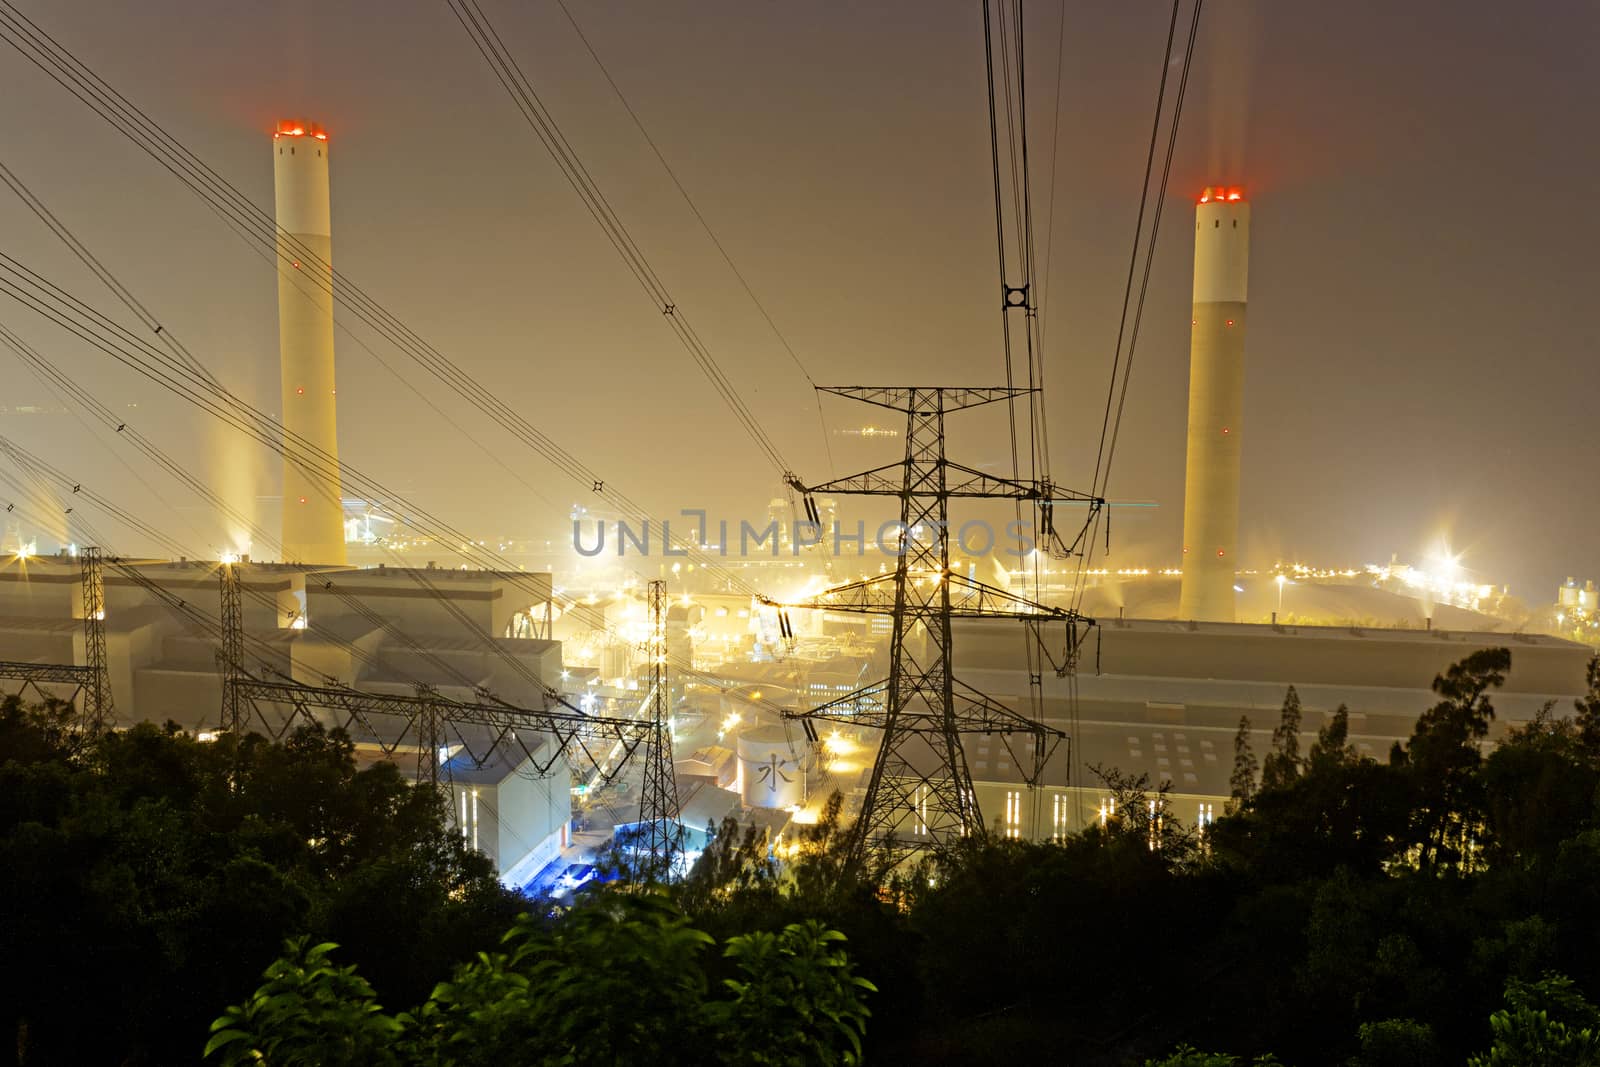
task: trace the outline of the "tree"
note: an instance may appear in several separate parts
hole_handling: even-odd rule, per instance
[[[442,797],[410,785],[389,763],[357,770],[351,741],[340,731],[305,726],[278,743],[256,736],[202,743],[175,727],[144,724],[90,738],[75,730],[69,707],[51,704],[30,708],[15,700],[0,703],[0,915],[0,999],[8,1013],[0,1063],[171,1063],[189,1061],[217,1003],[242,1003],[289,938],[308,936],[311,945],[337,941],[384,1001],[419,1001],[448,968],[495,940],[518,910],[486,859],[448,830]],[[82,1025],[84,1004],[96,1004],[95,1026]]]
[[[778,933],[755,932],[730,938],[724,953],[737,975],[711,987],[703,963],[712,937],[695,928],[659,887],[632,891],[611,889],[589,894],[568,912],[552,917],[520,916],[501,946],[460,967],[414,1012],[391,1016],[380,1009],[373,992],[354,967],[336,968],[327,961],[333,946],[291,942],[287,955],[267,968],[265,985],[216,1020],[204,1054],[226,1064],[265,1062],[280,1067],[357,1064],[474,1067],[514,1063],[704,1064],[851,1065],[859,1062],[873,984],[854,975],[842,934],[816,921],[788,925]]]
[[[1600,654],[1589,660],[1586,671],[1587,689],[1585,696],[1575,701],[1576,711],[1576,722],[1582,747],[1592,762],[1600,763]]]
[[[861,1042],[868,1013],[862,993],[877,991],[873,983],[852,974],[850,961],[843,949],[844,935],[815,920],[788,925],[781,933],[756,932],[731,938],[723,954],[736,963],[743,977],[723,982],[735,997],[713,1005],[712,1019],[723,1036],[720,1051],[725,1063],[795,1067],[851,1065],[861,1061]]]
[[[683,881],[680,891],[685,909],[695,913],[726,907],[734,901],[746,906],[755,898],[769,906],[779,892],[779,867],[772,855],[765,829],[754,824],[742,827],[735,816],[728,814]]]
[[[290,941],[286,954],[265,971],[265,983],[242,1004],[229,1008],[212,1025],[212,1035],[204,1050],[204,1057],[216,1056],[227,1067],[258,1062],[273,1064],[321,1064],[330,1067],[377,1067],[398,1062],[392,1045],[403,1029],[400,1022],[382,1011],[368,982],[355,973],[355,966],[337,967],[328,958],[335,947],[331,942],[309,947],[305,937]]]
[[[1317,768],[1349,762],[1355,758],[1355,753],[1348,745],[1349,717],[1348,707],[1341,703],[1330,716],[1320,731],[1308,754],[1306,762],[1309,768]]]
[[[1377,1022],[1361,1024],[1358,1033],[1361,1051],[1348,1062],[1348,1067],[1435,1067],[1445,1062],[1432,1027],[1411,1019],[1388,1019]]]
[[[1302,717],[1301,703],[1295,688],[1292,684],[1288,689],[1283,703],[1279,725],[1275,728],[1272,738],[1272,748],[1262,764],[1261,791],[1286,788],[1297,778],[1300,770],[1299,739]]]
[[[1252,750],[1250,738],[1250,719],[1246,716],[1241,716],[1234,741],[1234,765],[1230,780],[1230,800],[1227,807],[1229,813],[1237,812],[1248,806],[1256,792],[1257,761]]]
[[[1479,773],[1489,849],[1498,862],[1524,864],[1553,857],[1565,841],[1593,827],[1595,818],[1595,798],[1600,786],[1600,767],[1587,750],[1581,719],[1555,719],[1550,704],[1545,705],[1531,723],[1511,730],[1484,762]]]
[[[1551,972],[1539,981],[1529,984],[1513,978],[1506,986],[1505,1007],[1490,1016],[1492,1043],[1488,1051],[1469,1058],[1469,1067],[1594,1067],[1600,1064],[1600,1012],[1574,989],[1570,979]]]
[[[1406,746],[1391,758],[1408,772],[1412,794],[1412,843],[1417,851],[1417,863],[1424,869],[1458,864],[1482,820],[1482,788],[1477,772],[1482,761],[1481,744],[1495,715],[1489,692],[1502,684],[1512,661],[1508,648],[1494,648],[1477,651],[1436,677],[1432,687],[1442,700],[1422,714]]]
[[[1236,1056],[1226,1054],[1201,1052],[1189,1046],[1180,1046],[1167,1056],[1157,1059],[1147,1059],[1144,1067],[1243,1067],[1244,1063]],[[1279,1060],[1271,1054],[1264,1054],[1247,1062],[1253,1067],[1278,1067]]]
[[[707,1031],[703,1008],[708,985],[701,956],[713,938],[694,927],[660,890],[628,891],[606,890],[585,895],[571,910],[552,919],[523,914],[503,939],[502,951],[482,954],[440,985],[415,1014],[415,1042],[428,1062],[470,1065],[530,1062],[698,1063]]]

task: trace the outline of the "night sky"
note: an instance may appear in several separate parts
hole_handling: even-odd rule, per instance
[[[1420,557],[1442,537],[1463,553],[1467,571],[1542,603],[1566,574],[1600,577],[1600,439],[1595,250],[1600,244],[1593,60],[1600,42],[1600,7],[1590,2],[1273,4],[1214,1],[1207,5],[1110,494],[1161,506],[1118,516],[1111,565],[1175,566],[1179,560],[1194,195],[1207,183],[1241,184],[1254,204],[1241,526],[1245,566],[1287,558],[1342,565]],[[265,208],[272,204],[270,133],[278,117],[309,117],[331,131],[336,266],[589,465],[665,514],[698,504],[735,518],[761,515],[777,481],[632,281],[441,0],[377,2],[18,2],[31,17]],[[587,36],[817,383],[994,383],[1002,382],[981,29],[977,3],[569,3]],[[1042,305],[1054,475],[1066,485],[1087,484],[1098,434],[1168,12],[1165,4],[1067,5],[1058,129],[1052,130],[1061,8],[1028,4],[1030,134],[1039,240],[1050,252]],[[2,157],[143,301],[235,388],[275,411],[277,352],[274,272],[170,176],[8,47],[0,60]],[[514,54],[619,214],[791,465],[813,482],[830,474],[811,389],[705,237],[554,3],[483,0]],[[342,456],[455,522],[494,534],[553,524],[583,492],[370,336],[409,387],[343,334],[338,337]],[[213,424],[6,300],[1,317],[146,430],[215,479]],[[0,429],[152,520],[164,511],[71,416],[0,415]],[[114,303],[9,193],[0,198],[0,248],[110,312]],[[977,419],[955,442],[969,462],[1009,464],[999,423]],[[55,403],[7,354],[5,405]],[[831,437],[838,473],[894,458],[853,438]],[[824,409],[830,431],[885,419],[837,401]],[[416,397],[418,388],[516,472],[516,480]],[[260,494],[272,494],[277,467],[262,456]]]

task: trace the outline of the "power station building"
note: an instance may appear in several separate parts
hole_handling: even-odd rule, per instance
[[[1243,413],[1244,348],[1246,327],[1250,210],[1239,189],[1207,188],[1196,209],[1181,594],[1179,612],[1182,619],[1222,622],[1233,622]]]
[[[308,685],[345,687],[358,692],[412,696],[421,682],[448,699],[475,703],[485,691],[519,708],[545,709],[544,679],[558,687],[563,671],[559,641],[506,636],[517,613],[539,612],[550,594],[548,574],[386,568],[346,570],[291,564],[238,564],[248,669],[270,680],[290,678]],[[201,737],[222,727],[222,690],[214,627],[220,624],[220,570],[216,562],[138,560],[105,567],[104,622],[109,680],[118,723],[171,722]],[[568,842],[571,772],[560,758],[546,775],[531,771],[532,756],[549,763],[555,738],[530,731],[521,744],[495,747],[484,731],[457,730],[440,772],[453,785],[452,809],[461,832],[497,861],[503,877],[512,882],[543,866]],[[85,665],[86,657],[79,561],[71,556],[15,556],[0,562],[0,659],[33,664]],[[374,732],[352,731],[359,760],[394,758],[408,770],[417,763],[415,745],[390,753],[401,724],[373,720]],[[43,683],[39,689],[67,698],[73,687],[68,683]],[[494,755],[478,764],[467,750]]]
[[[1438,702],[1430,682],[1452,664],[1485,647],[1509,647],[1513,661],[1504,686],[1492,695],[1497,714],[1489,741],[1534,718],[1549,700],[1564,714],[1586,690],[1586,667],[1593,649],[1561,638],[1530,634],[1213,623],[1145,619],[1105,621],[1090,641],[1075,679],[1045,673],[1042,680],[1044,722],[1070,735],[1048,767],[1039,795],[1018,811],[1019,769],[1003,764],[1004,751],[969,750],[974,787],[985,816],[1016,836],[1041,840],[1080,825],[1105,795],[1092,767],[1148,775],[1153,790],[1169,782],[1176,815],[1190,825],[1203,803],[1220,813],[1229,797],[1234,738],[1241,716],[1250,718],[1252,747],[1258,758],[1267,753],[1288,686],[1295,686],[1303,707],[1301,751],[1306,751],[1330,713],[1342,704],[1350,711],[1349,742],[1362,757],[1385,761],[1392,745],[1409,737],[1420,714]],[[956,669],[964,680],[1019,710],[1027,710],[1030,684],[1026,644],[1017,623],[963,619],[953,624]]]

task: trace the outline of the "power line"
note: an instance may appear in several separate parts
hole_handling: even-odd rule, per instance
[[[808,383],[815,389],[816,383],[796,351],[736,264],[629,101],[564,1],[557,0],[558,5],[611,89],[707,236],[786,353]],[[834,465],[826,420],[819,395],[815,395],[827,461],[832,472]]]
[[[649,299],[754,442],[781,476],[790,469],[775,445],[724,372],[626,228],[527,79],[494,26],[476,0],[446,0],[457,18],[512,100]]]
[[[8,256],[0,252],[0,289],[140,374],[199,407],[279,455],[294,462],[315,462],[325,454],[263,413],[192,372],[167,355]],[[404,509],[393,515],[397,523],[441,544],[459,546],[459,554],[470,563],[504,574],[508,581],[534,595],[549,596],[553,592],[522,577],[511,562],[475,542],[350,465],[339,462],[343,483],[375,500],[399,501]],[[594,628],[616,635],[599,614],[569,598],[563,607],[581,620],[587,618]],[[187,554],[185,549],[153,527],[129,519],[130,524],[175,555]],[[688,675],[707,680],[712,677],[686,663],[681,669]],[[127,515],[104,498],[97,498],[107,510],[119,515]],[[53,472],[65,485],[77,485],[62,472]],[[191,481],[203,495],[210,491],[195,479]]]
[[[517,413],[494,391],[485,387],[412,331],[344,274],[335,270],[295,237],[279,230],[274,220],[36,25],[7,0],[0,0],[0,36],[186,185],[211,208],[302,276],[310,274],[331,298],[336,288],[341,304],[458,395],[573,480],[625,512],[640,516],[643,529],[654,527],[666,538],[665,526],[648,521],[647,511]],[[754,590],[681,537],[673,542],[702,568],[729,584],[755,594]],[[320,267],[316,271],[299,271],[302,262]]]
[[[1104,457],[1103,471],[1098,457],[1096,467],[1097,495],[1105,496],[1120,432],[1148,287],[1169,181],[1204,0],[1194,0],[1159,186],[1154,203],[1154,212],[1144,256],[1143,270],[1133,316],[1121,386],[1117,389],[1115,359],[1107,400],[1107,417],[1111,412],[1112,392],[1117,394],[1115,421],[1111,423],[1109,441],[1103,425],[1101,447]],[[1175,0],[1163,60],[1161,82],[1142,192],[1147,195],[1173,40],[1180,0]],[[1089,540],[1074,595],[1074,607],[1079,605],[1086,590],[1086,573],[1092,561],[1100,520],[1097,514]],[[1118,352],[1120,357],[1123,331],[1127,326],[1127,311],[1140,235],[1136,229],[1123,305],[1122,323],[1119,327]],[[1139,218],[1141,225],[1146,203],[1142,195]]]

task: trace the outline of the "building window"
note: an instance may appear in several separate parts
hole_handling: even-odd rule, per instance
[[[1016,838],[1020,835],[1021,812],[1020,802],[1021,798],[1020,791],[1007,790],[1006,795],[1005,834],[1008,838]]]
[[[479,849],[478,820],[479,815],[478,800],[479,789],[473,788],[469,791],[464,790],[461,794],[461,812],[459,827],[464,841],[469,842],[473,849]]]
[[[1068,828],[1068,812],[1067,795],[1058,793],[1053,796],[1052,819],[1052,840],[1059,843],[1065,839]]]

